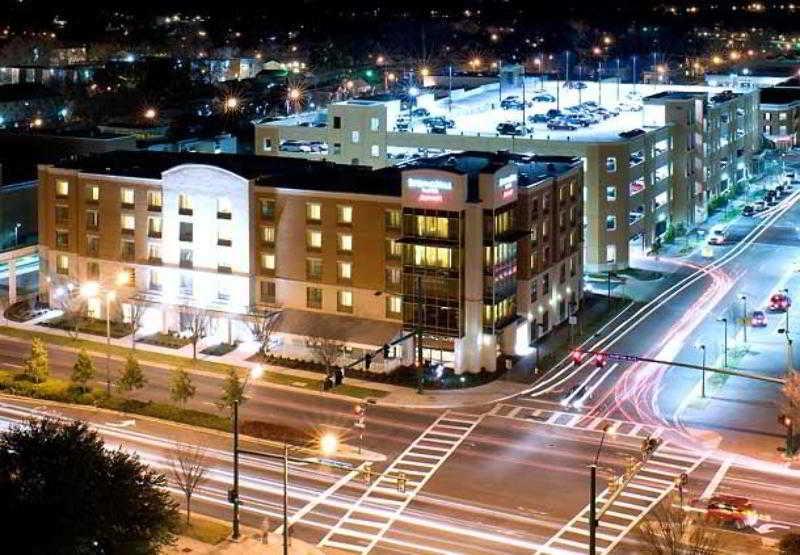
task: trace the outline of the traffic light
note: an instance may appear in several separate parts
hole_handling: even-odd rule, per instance
[[[382,354],[384,359],[388,359],[390,354],[390,347],[388,344],[384,344],[382,348]]]
[[[577,365],[578,364],[582,361],[583,357],[583,353],[579,350],[574,350],[571,355],[572,358],[572,362]]]
[[[354,427],[362,429],[366,428],[365,427],[366,411],[366,406],[362,404],[358,404],[354,406],[354,414],[355,420]]]
[[[365,365],[365,369],[369,369],[371,365],[372,361],[372,354],[366,354],[364,358]]]
[[[606,364],[606,355],[602,353],[596,353],[594,357],[594,359],[595,367],[600,368],[604,367]]]
[[[787,428],[791,427],[792,423],[792,420],[790,416],[785,414],[782,414],[778,416],[778,423],[783,426]]]

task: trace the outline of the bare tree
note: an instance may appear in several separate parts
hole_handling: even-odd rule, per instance
[[[65,290],[56,300],[56,307],[62,311],[62,317],[69,335],[71,339],[77,340],[84,321],[85,301],[76,288],[72,290]]]
[[[785,375],[785,382],[782,388],[782,392],[784,397],[784,413],[791,418],[793,422],[797,422],[800,417],[800,371],[792,370]]]
[[[315,355],[316,359],[326,367],[327,374],[330,375],[333,366],[335,366],[341,355],[341,342],[332,339],[320,337],[313,337],[309,339],[311,348]]]
[[[192,497],[197,487],[205,481],[205,475],[207,471],[208,463],[206,450],[200,446],[191,446],[177,443],[172,455],[171,468],[171,473],[177,484],[184,494],[186,499],[186,521],[189,525],[191,513],[191,503]]]
[[[283,313],[279,310],[263,310],[255,308],[250,313],[248,323],[249,328],[253,336],[260,344],[259,350],[262,354],[267,355],[269,350],[269,344],[272,336],[281,320]]]
[[[673,500],[669,497],[658,505],[647,515],[638,528],[638,535],[644,546],[643,552],[652,555],[712,555],[718,552],[720,545],[720,537],[716,530],[704,522],[703,517],[686,511],[682,508],[673,504]]]
[[[141,328],[144,315],[147,309],[147,304],[141,300],[135,299],[130,299],[129,303],[130,309],[130,320],[129,325],[131,332],[132,349],[136,350],[136,335]]]
[[[192,344],[193,350],[193,360],[197,361],[197,348],[198,344],[208,333],[211,321],[211,315],[208,310],[196,307],[182,307],[180,312],[184,315],[182,319],[183,329],[189,333],[189,338]]]

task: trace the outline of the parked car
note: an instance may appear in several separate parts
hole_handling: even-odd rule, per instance
[[[534,103],[535,102],[555,102],[556,98],[551,94],[547,93],[539,93],[541,94],[536,94],[533,98]]]
[[[754,206],[754,210],[757,212],[761,212],[766,210],[767,209],[767,205],[765,201],[761,200],[762,201],[756,201],[753,206]]]
[[[767,319],[766,314],[762,311],[753,311],[750,321],[752,327],[767,327]]]
[[[753,216],[755,212],[755,210],[753,206],[748,204],[743,207],[742,211],[742,215],[745,216]]]
[[[791,299],[786,293],[782,292],[778,292],[773,294],[770,298],[767,308],[769,311],[778,312],[782,312],[788,309],[791,305]]]
[[[497,125],[497,132],[502,135],[522,135],[526,133],[526,129],[518,123],[508,122],[504,122]]]
[[[312,152],[311,146],[305,142],[293,140],[288,140],[281,143],[280,150],[286,152]]]
[[[447,132],[447,127],[443,125],[435,124],[437,125],[433,125],[429,126],[429,132],[432,134],[446,134]]]
[[[502,100],[500,104],[501,108],[505,110],[514,109],[521,110],[524,106],[523,102],[517,97],[507,97]]]
[[[562,112],[560,110],[556,109],[551,109],[546,112],[546,114],[550,119],[562,116]]]
[[[551,119],[545,114],[535,114],[533,115],[528,117],[529,122],[536,123],[546,123]]]
[[[547,128],[553,130],[566,130],[573,131],[578,129],[577,125],[574,124],[562,119],[553,119],[547,123]]]
[[[430,112],[425,108],[414,108],[416,109],[412,110],[411,115],[415,117],[426,117],[430,115]]]

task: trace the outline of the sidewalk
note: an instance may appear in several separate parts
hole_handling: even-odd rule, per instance
[[[272,555],[283,555],[282,535],[270,533],[266,544],[261,540],[261,533],[250,530],[244,530],[240,541],[236,542],[226,540],[217,545],[211,545],[181,535],[175,544],[164,550],[164,554],[176,554],[180,553],[201,554],[249,555],[254,553]],[[335,553],[333,551],[323,550],[296,538],[292,538],[288,551],[290,555],[322,555]]]

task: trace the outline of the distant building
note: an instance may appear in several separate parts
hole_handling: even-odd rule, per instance
[[[23,84],[0,86],[0,128],[8,128],[16,126],[41,126],[48,122],[64,120],[67,108],[65,98],[54,90],[38,84],[23,83]]]
[[[760,89],[760,125],[764,138],[773,147],[780,150],[785,150],[798,144],[800,129],[800,87],[771,87]]]
[[[249,79],[255,77],[258,72],[262,69],[262,64],[257,58],[246,58],[237,57],[233,58],[218,59],[206,58],[199,58],[191,60],[191,68],[193,73],[200,76],[205,80],[212,83],[216,82]]]

